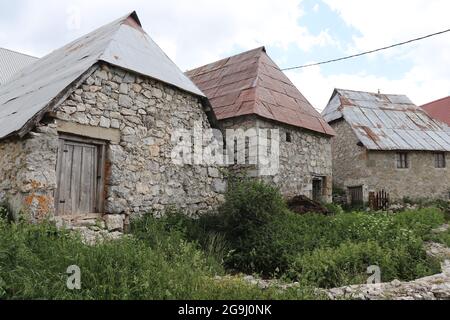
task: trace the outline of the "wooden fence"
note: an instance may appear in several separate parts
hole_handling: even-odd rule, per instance
[[[390,195],[384,190],[382,190],[378,192],[370,192],[369,195],[369,205],[372,210],[381,210],[386,211],[389,209],[390,203]]]

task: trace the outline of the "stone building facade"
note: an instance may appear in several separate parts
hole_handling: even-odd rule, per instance
[[[267,137],[268,142],[257,142],[257,148],[267,149],[267,157],[270,162],[268,166],[258,159],[252,162],[257,165],[247,167],[247,173],[252,176],[260,177],[265,181],[278,187],[284,196],[289,199],[299,195],[303,195],[321,202],[332,202],[332,159],[330,138],[324,135],[296,127],[278,123],[254,116],[246,116],[220,121],[225,133],[227,129],[241,129],[246,131],[253,128],[257,132],[263,130],[277,130],[278,134],[276,138],[269,133],[257,134],[260,139]],[[280,155],[275,155],[275,148],[271,147],[272,142],[276,144]],[[316,182],[321,187],[316,190],[312,190]],[[271,160],[271,153],[275,157]],[[253,154],[259,155],[259,151]],[[252,137],[248,136],[248,141]],[[250,154],[249,149],[246,154]]]
[[[205,96],[161,50],[144,31],[137,14],[133,12],[80,38],[36,61],[12,77],[10,81],[0,87],[0,202],[6,202],[15,214],[22,212],[28,214],[36,221],[49,217],[72,222],[80,217],[82,224],[95,227],[96,222],[107,227],[109,231],[121,230],[133,214],[162,213],[171,206],[191,215],[207,212],[222,202],[225,186],[219,166],[215,164],[176,161],[178,145],[192,142],[179,137],[178,131],[190,132],[196,129],[210,130],[217,122]]]
[[[249,163],[253,162],[253,167],[242,166],[252,175],[278,186],[283,195],[288,199],[302,195],[318,201],[330,202],[332,194],[331,138],[335,132],[268,55],[263,46],[186,72],[192,80],[207,96],[226,136],[228,150],[233,152],[233,142],[226,131],[230,129],[248,131],[248,141],[239,138],[234,149],[242,152],[248,146]],[[276,142],[273,146],[278,152],[274,158],[266,159],[264,149],[272,150],[272,142]],[[266,143],[267,129],[275,130],[277,137],[270,136],[270,143]],[[272,164],[265,164],[266,160],[270,160]],[[256,154],[258,159],[252,159]]]
[[[333,140],[333,152],[334,182],[337,187],[344,189],[351,187],[363,186],[363,193],[364,201],[368,202],[370,192],[385,190],[389,193],[392,201],[402,201],[405,197],[413,200],[426,199],[450,199],[450,168],[435,168],[435,152],[416,151],[408,152],[409,162],[409,168],[401,169],[397,168],[397,151],[371,151],[359,145],[359,140],[347,122],[341,120],[331,124],[338,135]],[[450,159],[450,153],[446,152],[446,159]]]
[[[181,128],[191,130],[195,123],[202,123],[205,129],[211,129],[210,124],[200,98],[163,83],[125,71],[119,68],[103,64],[54,112],[46,118],[25,139],[0,142],[0,180],[0,200],[8,200],[14,211],[29,210],[35,219],[55,214],[55,194],[57,187],[57,164],[59,141],[60,135],[84,137],[106,141],[105,190],[104,214],[117,215],[124,221],[132,214],[151,212],[161,212],[171,206],[179,208],[190,214],[201,213],[212,209],[221,199],[220,192],[224,191],[218,167],[209,167],[205,165],[182,165],[174,164],[171,152],[178,141],[172,141],[174,131]]]
[[[407,199],[415,201],[426,199],[441,199],[448,200],[450,196],[450,170],[449,166],[450,152],[450,127],[431,118],[421,109],[413,104],[405,95],[389,95],[336,89],[329,104],[322,114],[337,134],[332,140],[334,185],[346,192],[348,203],[368,203],[371,193],[375,195],[381,191],[388,193],[391,202],[401,202]]]

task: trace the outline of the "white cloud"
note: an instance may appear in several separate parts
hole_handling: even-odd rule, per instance
[[[433,75],[420,68],[414,68],[401,78],[392,80],[385,77],[374,76],[363,72],[354,74],[348,74],[342,73],[329,76],[325,76],[319,67],[313,67],[299,71],[289,71],[288,75],[292,81],[296,84],[315,107],[320,110],[324,109],[328,102],[334,89],[336,88],[376,92],[379,90],[383,93],[390,94],[405,94],[409,96],[416,105],[421,105],[448,94],[450,87],[450,78],[434,81]]]
[[[131,0],[124,1],[114,0],[81,0],[68,2],[53,0],[27,0],[20,2],[16,9],[21,11],[13,25],[0,22],[0,30],[9,30],[0,33],[0,45],[40,55],[63,45],[70,40],[131,11],[137,10],[146,30],[154,39],[182,69],[193,68],[220,58],[233,49],[245,50],[264,45],[285,48],[293,44],[304,50],[309,50],[315,46],[324,46],[333,41],[326,30],[316,36],[311,34],[305,27],[299,26],[298,21],[303,15],[300,5],[301,0],[285,0],[281,1],[265,0],[234,0],[222,1],[200,0],[183,1],[177,0],[155,1]],[[69,8],[71,13],[78,7],[81,14],[81,28],[77,30],[67,29],[68,20],[72,20],[73,16],[66,14]]]
[[[323,109],[335,87],[376,92],[379,88],[384,93],[392,93],[407,94],[416,104],[420,105],[450,94],[450,33],[397,49],[383,52],[379,54],[382,59],[389,60],[393,59],[411,64],[412,68],[403,74],[398,74],[395,79],[365,74],[363,64],[359,73],[342,73],[325,76],[321,68],[315,68],[298,71],[290,72],[289,76],[318,109]],[[384,0],[361,0],[357,1],[349,0],[324,0],[331,8],[337,12],[346,23],[359,31],[361,36],[354,37],[354,43],[348,49],[349,53],[359,52],[399,42],[448,28],[448,12],[450,12],[450,1],[444,0],[400,0],[396,1]],[[369,61],[373,60],[373,56],[369,56]]]
[[[24,0],[8,2],[4,0],[0,6],[0,46],[41,56],[94,29],[136,9],[146,30],[150,35],[182,69],[188,69],[220,59],[233,50],[243,50],[265,45],[282,49],[294,45],[303,50],[308,51],[316,47],[335,46],[339,45],[325,29],[318,35],[311,34],[307,28],[300,25],[304,13],[301,7],[302,0],[193,0],[189,1],[175,0],[158,1],[154,0],[74,0],[70,1],[50,0]],[[361,71],[355,74],[343,72],[329,76],[324,75],[323,69],[315,68],[292,72],[288,75],[317,108],[324,107],[334,87],[366,90],[408,94],[418,105],[450,94],[450,35],[445,35],[402,48],[380,54],[382,58],[406,61],[412,65],[410,70],[394,79],[366,74],[362,64]],[[347,51],[352,53],[374,48],[447,28],[450,9],[450,0],[322,0],[328,5],[348,24],[360,32],[362,36],[356,36]],[[275,58],[282,65],[290,52],[286,51]],[[73,15],[78,9],[80,13],[79,19]]]

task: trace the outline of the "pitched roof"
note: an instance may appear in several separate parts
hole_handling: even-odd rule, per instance
[[[202,93],[164,53],[145,32],[142,28],[137,14],[134,12],[126,16],[96,30],[53,52],[30,65],[17,74],[5,85],[0,87],[0,139],[15,133],[22,136],[26,133],[27,123],[43,115],[44,111],[53,104],[54,100],[60,98],[69,86],[82,77],[91,67],[99,62],[104,62],[162,81],[199,96],[204,97]]]
[[[15,74],[25,67],[39,59],[34,57],[17,52],[3,48],[0,48],[0,85],[5,84]]]
[[[421,108],[425,110],[430,116],[438,120],[446,123],[450,126],[450,96],[424,105]]]
[[[450,128],[445,124],[431,118],[420,108],[415,105],[405,95],[389,95],[355,91],[336,89],[328,105],[322,114],[327,122],[332,122],[343,118],[348,122],[363,145],[370,150],[395,150],[436,151],[450,151]]]
[[[186,73],[206,95],[211,103],[218,120],[222,120],[247,115],[254,114],[264,118],[329,135],[334,135],[334,131],[323,119],[320,115],[267,54],[265,48],[261,47],[241,54],[218,61],[190,71]]]

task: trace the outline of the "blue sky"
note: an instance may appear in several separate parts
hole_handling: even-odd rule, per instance
[[[281,1],[269,0],[168,0],[164,1],[148,0],[74,0],[70,1],[52,0],[20,0],[16,1],[2,1],[0,5],[0,46],[38,56],[42,56],[76,38],[133,10],[137,10],[146,31],[184,71],[242,51],[265,45],[270,56],[282,67],[286,67],[324,60],[375,48],[449,28],[448,15],[450,11],[450,1],[446,0],[285,0]],[[406,94],[418,105],[450,95],[450,33],[402,48],[329,65],[288,72],[291,79],[317,109],[324,109],[334,87],[350,89]]]

